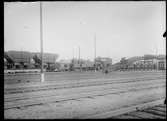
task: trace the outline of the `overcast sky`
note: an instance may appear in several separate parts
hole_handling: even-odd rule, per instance
[[[114,63],[115,62],[119,61],[121,57],[141,56],[145,54],[165,54],[165,40],[162,36],[166,29],[166,8],[165,1],[159,1],[154,2],[151,1],[147,2],[43,2],[43,30],[44,52],[58,53],[60,59],[70,59],[74,57],[78,59],[78,48],[80,45],[80,52],[81,58],[93,60],[94,56],[94,44],[95,32],[96,34],[96,56],[109,57],[113,58]],[[12,50],[18,50],[34,52],[40,52],[40,14],[39,2],[6,2],[4,5],[4,35],[5,41],[4,43],[5,51]]]

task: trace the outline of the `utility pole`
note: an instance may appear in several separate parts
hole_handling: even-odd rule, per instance
[[[166,38],[166,30],[165,33],[163,35],[164,38]],[[166,104],[166,96],[165,99],[164,104]],[[163,65],[166,66],[166,65],[167,64]],[[165,61],[165,63],[166,63],[166,62]],[[165,68],[166,70],[166,67]],[[165,91],[166,93],[166,90]]]
[[[94,41],[94,59],[95,69],[95,73],[96,71],[96,34],[95,32]]]
[[[73,54],[72,63],[74,66],[74,47],[73,50]]]
[[[24,69],[24,65],[23,58],[23,49],[21,47],[21,69],[25,70]]]
[[[74,47],[72,53],[73,58],[72,58],[74,62]]]
[[[158,59],[158,55],[157,46],[156,44],[156,52],[157,64],[157,71],[159,68]]]
[[[80,46],[78,47],[79,51],[79,61],[78,59],[79,63],[80,70],[81,72],[81,68],[80,57]]]
[[[79,53],[77,54],[79,54],[78,59],[78,63],[80,63],[80,47],[78,47],[79,52],[78,50]]]
[[[72,72],[74,69],[74,47],[73,49],[73,54],[72,52],[73,55],[71,63],[71,68],[70,66]]]
[[[40,41],[41,55],[41,82],[44,82],[44,78],[43,65],[43,33],[42,28],[43,30],[42,25],[42,2],[40,2]]]

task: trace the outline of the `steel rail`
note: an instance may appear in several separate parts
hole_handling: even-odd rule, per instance
[[[91,86],[101,85],[110,84],[118,83],[119,80],[119,83],[125,83],[130,82],[143,81],[148,80],[163,79],[160,77],[156,77],[158,78],[147,78],[149,79],[143,78],[135,78],[127,79],[129,78],[125,79],[119,79],[115,80],[109,79],[101,80],[103,79],[95,80],[89,80],[85,82],[86,81],[77,82],[67,83],[63,84],[65,83],[56,84],[42,85],[44,86],[38,85],[40,86],[31,87],[27,88],[29,87],[23,88],[25,87],[19,88],[14,88],[4,89],[4,94],[19,93],[30,92],[34,91],[49,90],[54,89],[69,88],[74,88],[78,87]]]
[[[17,94],[5,95],[4,99],[5,101],[5,102],[24,99],[36,98],[41,97],[40,95],[44,96],[45,97],[53,96],[56,95],[60,95],[60,94],[57,90],[55,90],[51,91],[51,90],[48,91],[44,90],[46,91],[36,93],[36,92],[25,93]],[[120,89],[127,88],[133,86],[133,88],[137,86],[139,87],[140,86],[146,85],[145,86],[148,84],[150,85],[150,83],[147,79],[147,81],[142,81],[144,82],[138,81],[137,83],[135,82],[129,82],[123,84],[125,85],[120,85],[121,83],[110,84],[104,85],[98,85],[98,89],[99,87],[101,89],[99,90],[115,89]],[[77,92],[78,94],[81,89],[81,93],[83,90],[84,92],[87,91],[89,92],[90,90],[89,90],[90,88],[89,88],[86,90],[85,90],[81,88],[78,88],[74,91],[76,92],[70,91],[68,91],[64,90],[68,93],[65,94],[71,93],[75,93]],[[151,79],[152,83],[156,84],[157,81],[159,85],[161,81],[162,84],[162,81],[160,80],[154,80],[152,81]],[[91,86],[91,91],[96,91],[97,89],[96,87],[95,89],[96,85],[94,88],[92,87]],[[115,87],[118,86],[120,87]],[[164,80],[163,82],[165,82]],[[105,85],[105,89],[104,88]],[[61,91],[62,93],[62,89]],[[78,89],[79,91],[77,91]],[[61,96],[62,94],[61,92]],[[64,96],[64,93],[63,94]]]
[[[58,96],[60,97],[56,96],[51,96],[50,98],[46,98],[44,99],[45,98],[31,100],[23,101],[22,102],[22,103],[18,101],[18,102],[5,103],[5,107],[4,108],[5,110],[13,108],[19,108],[28,106],[41,105],[49,103],[59,102],[61,101],[74,100],[82,98],[90,97],[101,96],[113,94],[117,94],[131,92],[140,91],[160,88],[164,87],[166,86],[151,86],[149,87],[141,88],[137,88],[133,89],[123,90],[112,92],[107,92],[109,91],[104,92],[100,91],[95,93],[96,92],[91,93],[93,92],[88,93],[84,93],[77,95],[79,94],[70,95],[64,96],[66,97]]]

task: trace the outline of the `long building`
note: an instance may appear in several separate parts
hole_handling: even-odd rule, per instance
[[[34,68],[40,68],[40,64],[41,60],[40,57],[40,53],[35,52],[19,51],[6,51],[8,52],[4,52],[4,64],[5,62],[4,67],[6,68],[13,69]],[[52,64],[55,64],[56,62],[56,58],[57,60],[58,56],[57,54],[48,53],[44,53],[43,59],[44,63],[44,68],[46,68]]]
[[[164,55],[157,55],[159,56],[153,55],[145,55],[143,56],[139,56],[133,57],[126,59],[126,62],[124,64],[120,62],[117,63],[112,66],[113,69],[116,70],[166,70],[166,56]]]

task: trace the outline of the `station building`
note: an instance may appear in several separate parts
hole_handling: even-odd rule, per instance
[[[149,69],[154,70],[152,69],[157,70],[165,70],[166,68],[166,57],[164,55],[152,56],[148,55],[144,55],[143,59],[142,60],[138,60],[134,62],[133,61],[133,65],[137,66],[136,67],[136,69],[146,69],[151,70]]]

